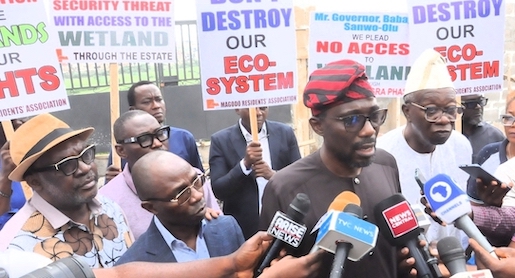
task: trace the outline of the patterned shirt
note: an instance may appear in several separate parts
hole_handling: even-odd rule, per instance
[[[33,196],[16,215],[11,218],[0,232],[0,251],[9,248],[38,253],[54,261],[71,256],[81,257],[93,268],[112,267],[116,261],[132,244],[132,236],[126,223],[124,214],[118,205],[107,198],[99,195],[88,204],[91,211],[90,219],[88,225],[75,222],[47,202],[35,192]]]

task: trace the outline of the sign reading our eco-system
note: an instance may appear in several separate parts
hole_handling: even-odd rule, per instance
[[[297,67],[295,25],[292,0],[235,1],[231,0],[197,0],[197,26],[200,52],[203,104],[204,110],[214,110],[270,106],[289,104],[297,102]]]

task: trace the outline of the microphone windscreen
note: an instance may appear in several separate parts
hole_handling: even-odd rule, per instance
[[[399,246],[404,244],[411,239],[416,239],[420,233],[417,219],[410,205],[402,194],[397,193],[378,203],[374,208],[374,214],[376,218],[377,224],[382,235],[394,246]]]
[[[304,193],[298,193],[291,203],[290,204],[287,211],[287,214],[293,221],[298,222],[302,221],[302,219],[306,216],[309,211],[311,202],[310,201],[309,197]]]
[[[358,219],[362,219],[363,217],[363,209],[359,206],[351,203],[346,206],[343,211],[344,212],[358,218]]]
[[[349,204],[354,204],[358,206],[362,205],[361,204],[360,199],[354,192],[348,191],[343,191],[343,192],[336,196],[334,200],[331,203],[328,209],[328,211],[330,210],[343,211],[345,207]]]
[[[451,275],[467,271],[466,266],[466,257],[463,248],[462,248],[460,240],[455,237],[448,236],[438,241],[437,246],[438,253],[440,258],[445,265],[448,269]]]

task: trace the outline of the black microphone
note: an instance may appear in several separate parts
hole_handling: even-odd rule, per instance
[[[286,214],[281,212],[277,212],[272,220],[267,232],[276,238],[266,252],[264,257],[260,265],[256,271],[258,277],[266,267],[270,266],[271,261],[278,256],[285,243],[295,247],[299,245],[307,229],[307,228],[298,222],[301,222],[310,209],[310,201],[307,195],[299,192],[289,206]]]
[[[415,267],[417,270],[417,276],[420,278],[434,278],[419,249],[419,242],[418,238],[420,234],[420,230],[416,216],[404,196],[400,194],[395,194],[377,204],[374,208],[374,213],[377,220],[377,224],[383,236],[393,245],[399,247],[408,247],[410,254],[415,260]]]
[[[350,242],[343,240],[337,240],[336,243],[336,249],[331,270],[330,274],[330,278],[339,278],[343,277],[344,270],[344,266],[350,251],[353,246]],[[349,203],[344,209],[343,212],[351,215],[359,219],[363,219],[363,212],[361,207],[357,205]]]
[[[446,237],[438,241],[437,248],[440,258],[443,262],[449,271],[451,275],[468,271],[466,270],[466,257],[463,249],[460,242],[457,238],[449,236],[451,237]]]

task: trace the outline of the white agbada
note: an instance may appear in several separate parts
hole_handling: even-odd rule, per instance
[[[457,167],[460,165],[470,164],[472,157],[472,148],[467,138],[458,132],[453,130],[450,137],[444,144],[436,146],[435,150],[431,153],[419,153],[413,150],[408,144],[403,134],[405,126],[402,126],[391,131],[378,138],[376,147],[384,149],[393,155],[396,159],[399,171],[401,191],[410,204],[420,204],[420,189],[414,177],[416,168],[419,168],[424,177],[428,180],[438,174],[446,174],[453,178],[462,189],[466,192],[467,180],[469,175]],[[426,234],[428,241],[438,240],[448,236],[454,236],[460,238],[463,246],[468,246],[468,239],[466,235],[452,225],[444,227],[431,220],[431,224]]]

